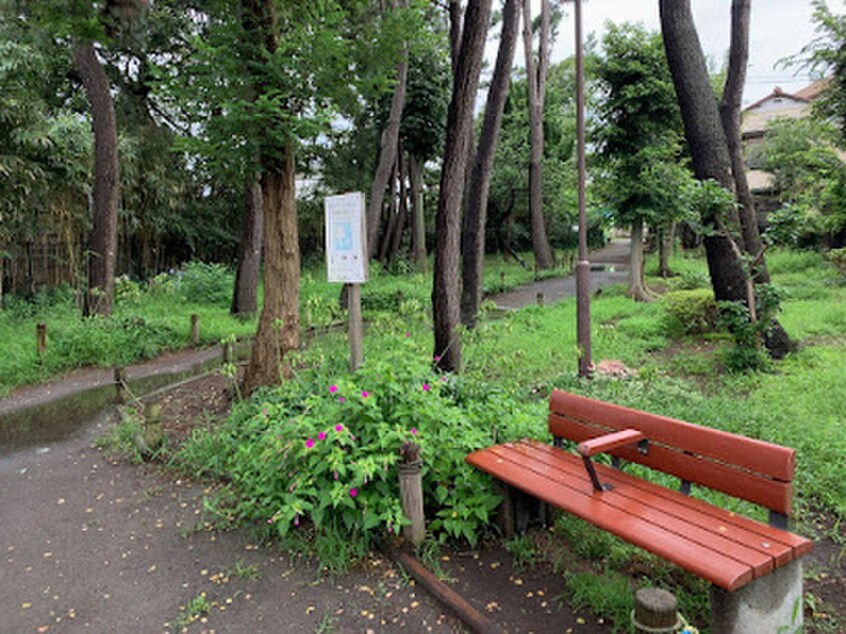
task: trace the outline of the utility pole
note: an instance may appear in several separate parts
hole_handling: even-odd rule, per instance
[[[588,378],[591,374],[590,285],[590,265],[587,258],[587,231],[585,190],[586,186],[584,105],[584,65],[583,61],[581,0],[574,0],[575,10],[575,51],[576,97],[577,158],[578,220],[578,261],[576,267],[577,324],[577,342],[579,350],[578,372],[580,377]]]

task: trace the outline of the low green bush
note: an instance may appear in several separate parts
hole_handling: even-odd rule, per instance
[[[233,277],[230,271],[223,265],[215,263],[206,263],[198,261],[193,261],[183,266],[175,275],[177,280],[177,287],[179,292],[188,302],[226,306],[231,301],[233,285]]]
[[[691,290],[681,290],[668,292],[661,298],[665,308],[666,324],[669,332],[677,334],[702,334],[716,331],[719,323],[719,311],[712,291],[708,289],[695,289]]]
[[[498,390],[452,376],[434,374],[430,359],[408,333],[394,333],[386,341],[383,354],[353,375],[322,369],[343,367],[343,359],[322,359],[322,363],[307,362],[296,379],[260,393],[236,408],[224,425],[215,430],[196,433],[177,458],[196,473],[208,473],[228,482],[230,495],[220,496],[214,505],[220,517],[260,526],[271,535],[284,537],[306,523],[314,527],[317,538],[336,539],[339,532],[364,544],[399,530],[404,521],[401,510],[397,475],[398,449],[409,441],[419,446],[424,467],[424,499],[430,530],[438,539],[462,538],[474,545],[500,500],[491,489],[490,479],[464,462],[464,456],[470,451],[516,435],[531,435],[527,427],[543,422],[535,410]]]

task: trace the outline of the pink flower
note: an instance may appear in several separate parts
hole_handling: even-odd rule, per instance
[[[272,524],[273,522],[273,518],[268,518],[267,520],[267,524]]]
[[[328,387],[329,392],[334,394],[337,390],[337,386],[333,384]]]
[[[405,332],[405,336],[406,338],[410,338],[411,337],[411,333],[409,332]]]
[[[446,382],[448,381],[448,377],[444,376],[441,376],[440,378],[441,382]]]
[[[312,438],[308,438],[305,442],[306,447],[310,449],[311,448],[314,446],[314,441]]]
[[[416,436],[417,435],[417,431],[416,427],[412,427],[410,430],[410,432],[411,434]]]
[[[299,526],[299,515],[297,514],[296,513],[293,520],[293,524],[296,526]]]
[[[318,433],[318,440],[324,440],[326,435],[325,432],[322,431]]]
[[[334,470],[333,474],[334,476],[334,480],[338,480],[339,475],[337,470]]]
[[[433,358],[434,362],[439,362],[441,358],[440,355],[434,355]]]
[[[343,429],[343,425],[341,424],[337,424],[334,429],[335,429],[336,432],[341,432]]]
[[[428,392],[430,389],[430,387],[428,383],[423,383],[422,386],[423,391],[424,391]]]
[[[369,394],[367,391],[361,391],[361,397],[364,398],[368,398]]]
[[[345,397],[341,396],[337,398],[339,403],[344,403],[345,401]]]
[[[350,488],[349,492],[350,496],[354,498],[355,497],[357,496],[358,492],[356,488]]]

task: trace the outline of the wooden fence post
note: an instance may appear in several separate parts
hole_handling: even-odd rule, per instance
[[[114,382],[116,390],[117,398],[118,403],[125,404],[128,400],[128,394],[127,390],[125,368],[120,366],[114,368]]]
[[[423,505],[421,465],[419,458],[420,447],[411,443],[406,443],[400,450],[401,459],[397,464],[399,479],[402,511],[404,516],[410,520],[410,524],[403,527],[403,537],[415,546],[419,546],[425,538],[425,519]]]
[[[38,323],[36,329],[37,361],[41,363],[46,352],[47,344],[47,328],[46,323]]]
[[[198,325],[199,318],[197,314],[191,314],[190,319],[190,332],[191,342],[194,347],[199,346],[200,341],[199,330],[199,323]]]
[[[669,633],[676,632],[680,626],[677,610],[677,601],[674,595],[667,591],[658,588],[649,587],[639,589],[635,595],[635,605],[632,615],[632,623],[636,634],[659,633],[664,632]]]

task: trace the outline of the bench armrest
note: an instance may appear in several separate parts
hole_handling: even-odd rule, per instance
[[[621,431],[604,435],[584,441],[577,446],[577,451],[581,455],[586,470],[595,491],[607,491],[613,487],[607,483],[600,483],[594,466],[591,457],[596,454],[611,451],[628,445],[637,443],[645,453],[646,436],[641,432],[633,429],[627,429]]]
[[[645,439],[644,434],[638,430],[630,429],[608,434],[584,441],[577,446],[577,450],[582,457],[590,457],[598,453],[604,453],[631,444],[637,443]]]

